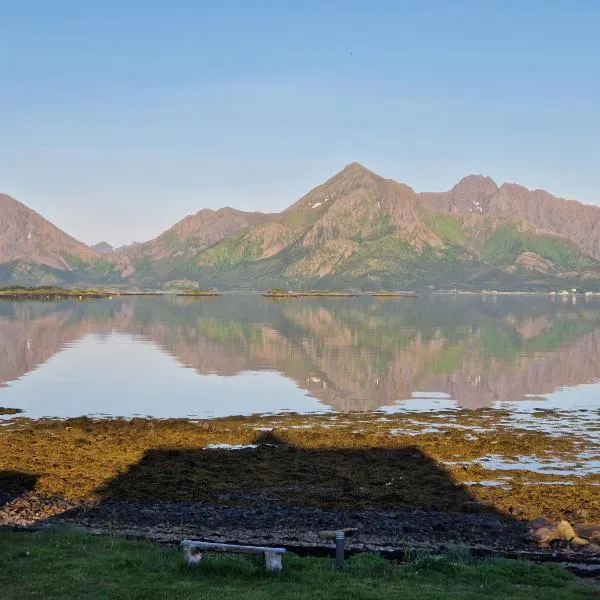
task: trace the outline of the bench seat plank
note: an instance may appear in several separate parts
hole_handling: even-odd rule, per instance
[[[214,552],[228,552],[235,553],[258,554],[263,554],[267,552],[271,553],[280,554],[286,553],[286,549],[284,548],[261,547],[257,546],[248,546],[199,541],[191,540],[184,540],[181,544],[186,547],[196,548]]]
[[[282,571],[282,555],[287,552],[285,548],[276,548],[252,546],[247,546],[190,540],[183,540],[181,544],[183,548],[186,562],[190,565],[196,565],[200,563],[204,551],[215,552],[226,552],[248,554],[263,554],[265,559],[266,569],[270,572],[278,572]]]

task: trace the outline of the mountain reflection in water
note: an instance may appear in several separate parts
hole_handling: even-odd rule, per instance
[[[17,400],[26,393],[45,398],[48,392],[40,383],[34,385],[31,374],[49,369],[64,349],[72,356],[63,368],[73,371],[72,402],[93,386],[101,389],[110,373],[107,351],[102,350],[103,341],[122,336],[146,347],[143,353],[122,346],[118,364],[131,379],[141,381],[146,375],[164,383],[166,402],[177,403],[178,377],[187,378],[186,394],[196,387],[203,399],[210,388],[209,402],[221,403],[224,395],[238,393],[253,403],[251,382],[234,391],[223,380],[196,376],[152,360],[157,348],[199,375],[244,376],[249,372],[276,372],[295,384],[304,398],[307,391],[315,399],[310,410],[331,408],[338,411],[373,410],[413,398],[420,393],[444,394],[466,408],[490,407],[494,402],[524,400],[531,396],[545,396],[561,388],[597,382],[600,374],[600,301],[595,298],[563,299],[543,296],[425,296],[420,298],[383,300],[369,297],[346,299],[308,298],[271,302],[258,295],[234,294],[203,300],[169,297],[132,297],[80,302],[0,302],[0,387],[0,406],[10,406],[12,389]],[[127,406],[128,398],[113,398],[117,406],[106,411],[112,415]],[[286,397],[279,398],[280,409],[302,410],[302,404],[286,406]],[[47,401],[47,415],[52,416],[52,397]],[[284,386],[276,393],[285,394]]]

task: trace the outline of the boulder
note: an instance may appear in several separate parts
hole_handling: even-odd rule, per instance
[[[587,540],[577,536],[568,541],[573,545],[576,546],[586,546],[590,544],[591,543]]]
[[[600,523],[581,523],[573,525],[573,527],[577,535],[578,536],[589,540],[595,542],[600,542]]]
[[[548,547],[553,541],[565,541],[569,542],[578,536],[577,535],[568,521],[562,521],[554,523],[548,523],[544,520],[540,519],[533,522],[528,532],[529,537],[543,547]]]

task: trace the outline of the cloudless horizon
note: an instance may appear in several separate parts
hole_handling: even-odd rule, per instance
[[[189,213],[229,205],[243,210],[280,211],[351,162],[358,161],[379,174],[409,184],[418,191],[447,190],[466,174],[479,173],[589,203],[600,204],[600,54],[597,38],[600,21],[600,3],[591,0],[417,1],[375,0],[369,3],[307,0],[301,3],[264,1],[141,0],[92,2],[27,0],[0,2],[0,190],[18,199],[78,239],[91,244],[104,239],[116,246],[152,238]]]

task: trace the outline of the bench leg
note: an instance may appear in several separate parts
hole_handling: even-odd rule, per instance
[[[184,549],[184,557],[186,564],[191,566],[199,564],[202,558],[202,552],[199,552],[196,548],[186,547]]]
[[[282,571],[282,561],[280,553],[268,552],[264,553],[265,558],[266,570],[270,572],[278,572]]]

